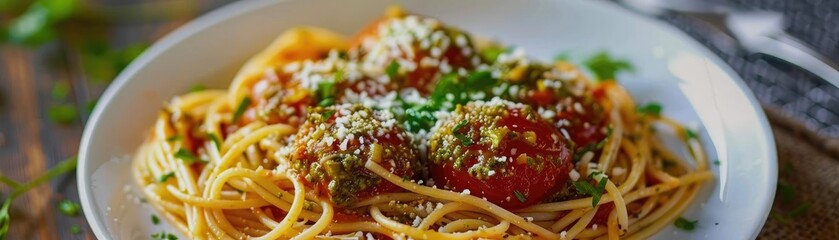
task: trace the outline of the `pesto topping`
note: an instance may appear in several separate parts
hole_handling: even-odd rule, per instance
[[[393,114],[387,111],[375,111],[357,104],[344,104],[325,108],[319,107],[311,109],[308,118],[296,136],[291,154],[291,167],[307,181],[321,190],[338,206],[347,206],[364,197],[361,193],[379,189],[371,189],[382,184],[389,184],[364,168],[364,163],[369,160],[379,161],[394,172],[412,178],[421,168],[417,151],[410,142],[411,138],[396,123]]]
[[[507,174],[506,165],[511,164],[522,164],[541,171],[546,161],[553,161],[557,159],[546,154],[531,154],[532,156],[522,153],[502,154],[500,150],[503,144],[508,141],[518,140],[535,145],[537,140],[535,132],[529,131],[518,132],[512,130],[501,121],[511,115],[511,109],[515,109],[524,120],[532,122],[541,121],[537,114],[528,106],[495,98],[487,102],[478,101],[470,103],[465,106],[458,106],[451,115],[432,135],[429,144],[430,148],[429,161],[435,164],[451,164],[454,169],[466,169],[471,176],[480,179],[485,179],[496,174]]]

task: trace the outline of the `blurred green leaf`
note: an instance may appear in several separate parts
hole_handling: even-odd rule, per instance
[[[9,211],[11,202],[13,199],[13,197],[7,197],[3,202],[2,207],[0,207],[0,239],[5,239],[6,236],[8,232],[11,220],[11,217]]]
[[[19,17],[11,21],[7,27],[5,35],[8,41],[12,43],[30,46],[36,46],[52,40],[55,38],[55,33],[50,24],[50,14],[48,10],[40,4],[37,3],[32,5]]]
[[[77,116],[77,112],[75,106],[68,104],[63,104],[59,105],[53,106],[48,109],[48,116],[53,122],[61,124],[68,124],[74,122]]]
[[[52,90],[51,95],[52,95],[52,99],[58,101],[62,101],[66,99],[69,94],[70,90],[70,87],[68,83],[64,81],[60,81],[55,83]]]
[[[58,206],[61,213],[67,216],[78,216],[81,211],[81,207],[79,204],[69,200],[64,200],[60,201]]]
[[[75,225],[71,226],[69,230],[71,234],[77,234],[81,233],[81,229],[79,225]]]
[[[38,0],[35,5],[39,4],[43,6],[48,12],[50,18],[53,22],[65,19],[71,15],[74,11],[77,4],[77,0]]]
[[[126,67],[150,45],[144,42],[136,43],[130,45],[122,49],[111,49],[108,44],[102,41],[94,40],[86,45],[82,54],[82,66],[86,74],[88,79],[98,82],[109,82],[121,71]]]
[[[54,27],[55,23],[62,21],[72,15],[77,4],[77,0],[38,0],[30,5],[20,16],[10,21],[9,25],[5,27],[2,35],[3,39],[11,43],[29,46],[37,46],[53,40],[57,35]],[[16,6],[3,0],[0,4],[0,8],[4,9],[10,9]]]

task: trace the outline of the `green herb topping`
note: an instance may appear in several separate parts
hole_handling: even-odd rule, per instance
[[[180,159],[189,164],[190,163],[194,163],[194,162],[199,159],[192,153],[188,150],[182,148],[175,152],[173,156],[179,159]]]
[[[180,135],[176,135],[178,134],[174,135],[173,135],[166,138],[166,141],[169,142],[174,142],[182,140],[184,138]]]
[[[465,126],[469,122],[465,119],[464,119],[455,126],[452,130],[453,133],[455,137],[459,139],[461,143],[467,146],[469,146],[473,144],[473,143],[472,139],[468,137],[463,134],[459,133],[459,130]]]
[[[614,80],[617,74],[622,71],[627,71],[631,72],[634,71],[634,67],[627,61],[622,59],[616,59],[611,56],[605,52],[600,52],[585,61],[584,64],[595,76],[596,80],[605,81]]]
[[[590,174],[586,180],[576,181],[572,183],[573,185],[579,193],[592,196],[592,207],[596,207],[605,191],[607,180],[605,175],[601,177],[599,181],[596,186],[591,184],[588,180],[594,180],[593,176],[600,173],[595,171],[594,173]]]
[[[526,202],[527,200],[526,196],[517,190],[514,190],[513,192],[515,197],[521,202]]]
[[[222,143],[218,135],[214,133],[208,133],[208,136],[209,138],[213,143],[216,146],[217,150],[221,150],[222,144]]]
[[[698,220],[688,220],[682,217],[679,217],[674,223],[675,226],[680,229],[686,231],[691,231],[695,230],[696,226],[697,226]]]
[[[251,104],[251,99],[247,96],[242,99],[242,100],[234,112],[232,121],[233,123],[237,123],[241,116],[245,111],[250,104]]]
[[[159,182],[161,183],[165,182],[170,178],[175,176],[175,173],[173,172],[169,172],[165,174],[160,176],[159,178]]]
[[[661,112],[662,108],[662,107],[659,103],[653,102],[651,102],[644,105],[638,107],[637,111],[640,113],[649,115],[654,116],[659,116]]]
[[[387,66],[386,71],[386,73],[390,79],[394,79],[397,76],[400,65],[396,60],[394,60]]]
[[[160,219],[156,215],[152,214],[151,216],[151,220],[154,225],[156,225],[160,223]]]

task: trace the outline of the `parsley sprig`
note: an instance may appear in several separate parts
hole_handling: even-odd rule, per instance
[[[461,143],[467,146],[469,146],[473,144],[473,143],[472,139],[461,133],[459,131],[468,124],[468,120],[464,119],[456,125],[455,126],[452,130],[453,135],[458,139],[459,139]]]
[[[629,62],[623,59],[618,59],[614,58],[606,52],[602,51],[589,58],[583,63],[595,76],[598,81],[613,81],[618,73],[624,71],[632,72],[636,69]]]
[[[249,105],[250,107],[251,101],[250,97],[245,96],[241,101],[235,110],[233,114],[233,118],[232,121],[233,123],[237,123],[241,117],[242,115],[246,110]]]
[[[412,105],[402,101],[405,112],[404,120],[407,130],[415,133],[421,130],[427,130],[431,128],[437,120],[433,113],[442,109],[447,109],[464,104],[472,100],[472,94],[483,92],[485,93],[490,91],[492,87],[496,85],[498,79],[492,77],[491,71],[474,71],[465,78],[453,73],[444,75],[440,78],[427,103],[418,105]],[[490,94],[485,95],[490,97]]]
[[[579,193],[586,195],[592,196],[592,207],[597,206],[602,197],[603,193],[604,193],[608,178],[600,172],[592,172],[586,179],[578,181],[574,181],[572,184]],[[596,175],[601,175],[599,182],[595,179]],[[598,184],[594,185],[588,181],[594,181]]]
[[[182,148],[180,149],[174,153],[174,157],[175,157],[182,160],[188,164],[193,163],[197,160],[198,160],[198,157],[188,150]]]
[[[8,232],[11,221],[10,210],[12,201],[23,194],[36,187],[58,176],[75,170],[77,163],[77,158],[74,157],[58,163],[57,165],[42,175],[31,181],[30,182],[21,184],[4,176],[0,175],[0,181],[12,189],[12,193],[7,197],[4,200],[0,209],[0,239],[4,239]]]
[[[648,115],[653,116],[659,116],[662,110],[662,105],[656,102],[651,102],[646,104],[645,104],[638,107],[637,110],[639,113]]]

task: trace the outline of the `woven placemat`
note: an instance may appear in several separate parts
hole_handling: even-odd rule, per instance
[[[779,161],[779,185],[772,211],[758,238],[759,239],[837,239],[839,233],[839,187],[839,139],[826,138],[806,127],[802,123],[773,107],[766,107],[765,111],[772,126],[776,143]]]

